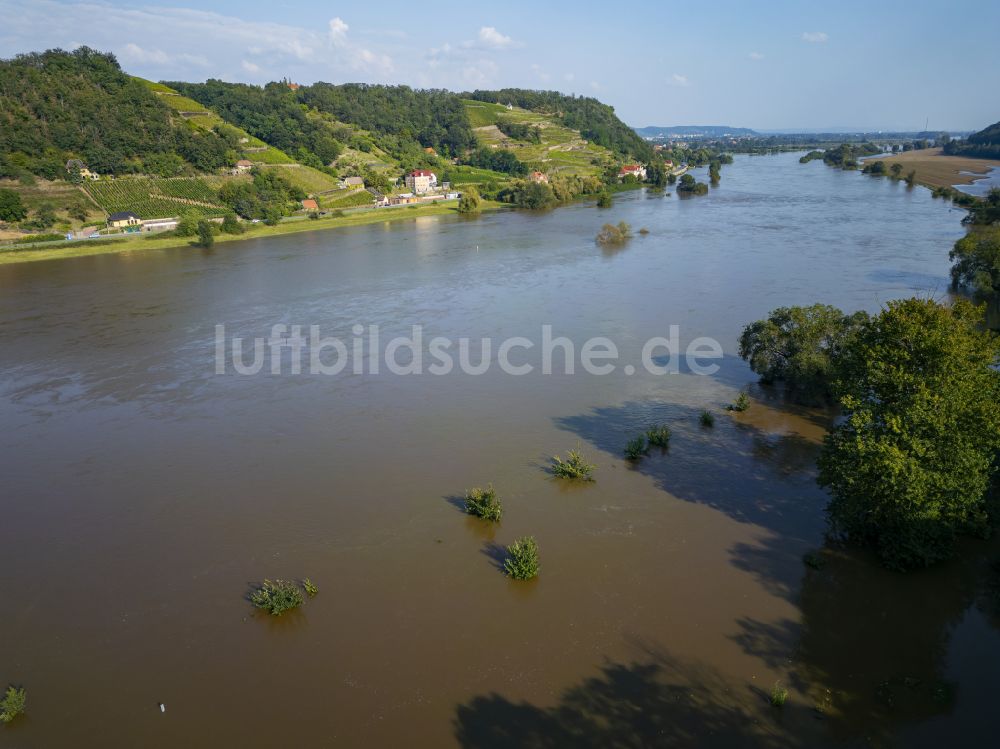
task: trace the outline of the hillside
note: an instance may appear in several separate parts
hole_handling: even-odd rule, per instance
[[[463,101],[465,109],[479,145],[509,150],[529,169],[534,169],[551,174],[568,173],[586,175],[598,175],[615,160],[608,149],[586,140],[580,133],[562,125],[556,117],[515,107],[509,110],[505,105],[468,99]]]
[[[468,99],[489,103],[510,104],[521,109],[548,115],[556,122],[569,129],[578,131],[583,138],[607,149],[619,159],[646,161],[652,160],[653,150],[636,132],[617,117],[612,107],[593,98],[572,96],[553,91],[541,91],[509,88],[493,91],[478,90],[464,95]]]
[[[966,139],[959,141],[950,141],[944,148],[945,154],[981,158],[1000,159],[1000,121],[970,135]]]
[[[66,160],[77,157],[95,171],[117,173],[178,171],[186,167],[193,171],[212,171],[230,162],[234,143],[215,130],[193,127],[178,116],[147,86],[124,73],[113,56],[82,47],[70,52],[58,50],[24,55],[0,62],[0,177],[17,177],[26,172],[50,179],[65,176]]]

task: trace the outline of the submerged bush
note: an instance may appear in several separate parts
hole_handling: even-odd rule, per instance
[[[632,235],[630,225],[625,222],[620,222],[616,225],[608,223],[603,225],[595,240],[600,244],[605,245],[614,245],[621,244],[630,239]]]
[[[670,429],[664,425],[658,425],[648,429],[646,435],[649,445],[664,448],[668,447],[671,434]]]
[[[783,707],[787,700],[788,696],[788,690],[783,687],[780,681],[777,681],[773,686],[770,695],[770,702],[772,706],[779,707]]]
[[[586,462],[581,453],[577,451],[569,451],[565,461],[559,456],[554,456],[553,472],[556,477],[588,480],[592,480],[592,473],[596,466]]]
[[[745,392],[741,392],[733,403],[726,407],[730,411],[742,412],[746,411],[750,405],[749,397]]]
[[[0,700],[0,722],[9,723],[14,720],[17,716],[24,712],[26,701],[26,691],[22,688],[18,688],[13,686],[9,686],[6,691],[5,695]]]
[[[302,586],[305,591],[310,598],[315,597],[318,593],[318,587],[312,582],[310,578],[305,578],[302,582]]]
[[[279,616],[288,610],[301,606],[304,600],[302,593],[297,585],[291,582],[280,580],[273,581],[265,579],[263,585],[251,593],[250,600],[255,607],[262,609],[274,616]]]
[[[713,427],[715,422],[715,416],[709,411],[705,410],[700,413],[700,422],[702,426],[709,427]]]
[[[642,436],[638,436],[628,441],[624,451],[626,459],[631,460],[637,460],[645,455],[647,448],[646,438]]]
[[[504,563],[504,572],[513,579],[522,580],[532,579],[537,576],[539,571],[538,546],[536,540],[530,535],[517,540],[507,548],[507,557]]]
[[[492,485],[489,485],[486,489],[480,488],[474,488],[468,491],[465,498],[465,508],[467,513],[489,521],[500,521],[502,514],[502,505]]]

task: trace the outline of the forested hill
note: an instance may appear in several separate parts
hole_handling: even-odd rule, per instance
[[[997,122],[976,133],[971,134],[964,140],[952,141],[946,145],[944,149],[946,153],[950,154],[986,158],[1000,159],[1000,122]]]
[[[52,179],[65,176],[67,159],[76,157],[98,172],[123,173],[143,171],[145,162],[182,159],[201,171],[213,170],[227,163],[232,147],[219,133],[199,131],[172,117],[170,109],[142,82],[123,73],[114,56],[83,47],[70,52],[59,50],[21,55],[9,60],[0,60],[0,176],[14,176],[25,171]]]
[[[613,108],[593,98],[572,96],[553,91],[543,91],[509,88],[495,91],[479,90],[462,95],[466,98],[493,103],[511,104],[529,110],[548,113],[556,117],[564,126],[580,132],[582,136],[610,150],[620,157],[646,161],[652,159],[652,148],[636,132],[617,117]]]
[[[417,90],[404,86],[318,83],[293,89],[284,83],[270,83],[263,87],[209,80],[205,83],[168,82],[170,87],[217,112],[226,119],[264,141],[291,154],[304,163],[310,163],[313,158],[321,165],[334,161],[345,146],[366,150],[375,145],[402,161],[428,147],[443,155],[458,155],[475,145],[475,140],[460,98],[448,92],[437,90]]]

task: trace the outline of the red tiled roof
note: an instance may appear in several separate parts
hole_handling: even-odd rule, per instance
[[[306,199],[302,201],[302,207],[305,209],[318,209],[318,205],[316,200],[312,199]]]
[[[415,170],[410,173],[410,176],[417,177],[427,176],[426,177],[434,176],[433,172],[426,170]]]
[[[639,165],[626,165],[622,166],[620,171],[623,173],[628,172],[635,172],[640,171],[642,167]]]

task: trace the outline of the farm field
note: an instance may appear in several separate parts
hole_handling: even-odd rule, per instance
[[[52,181],[36,179],[34,184],[24,185],[14,180],[0,180],[0,189],[11,189],[19,194],[24,205],[32,214],[45,205],[51,206],[55,212],[59,221],[65,221],[75,226],[80,224],[104,219],[104,215],[79,186],[66,181]],[[86,221],[82,222],[69,218],[66,212],[69,208],[80,204],[85,207],[88,215]]]
[[[90,196],[109,214],[121,211],[132,211],[143,219],[171,217],[192,211],[205,216],[223,216],[231,211],[218,203],[215,191],[201,178],[150,179],[146,178],[121,178],[114,180],[104,180],[86,183],[85,188]]]
[[[292,184],[310,194],[314,194],[337,189],[339,184],[337,179],[325,173],[311,167],[303,165],[291,165],[287,166],[273,165],[267,165],[260,167],[266,171],[273,171],[284,177]]]
[[[373,195],[366,190],[341,190],[332,194],[323,196],[321,202],[322,209],[338,209],[351,207],[372,205],[373,201]]]
[[[502,105],[472,100],[464,100],[465,108],[480,145],[509,149],[530,168],[553,174],[599,175],[606,165],[615,160],[607,150],[582,138],[578,132],[560,125],[547,115],[518,108],[508,109]],[[532,143],[511,138],[503,133],[497,126],[497,122],[503,120],[540,127],[541,143]]]

